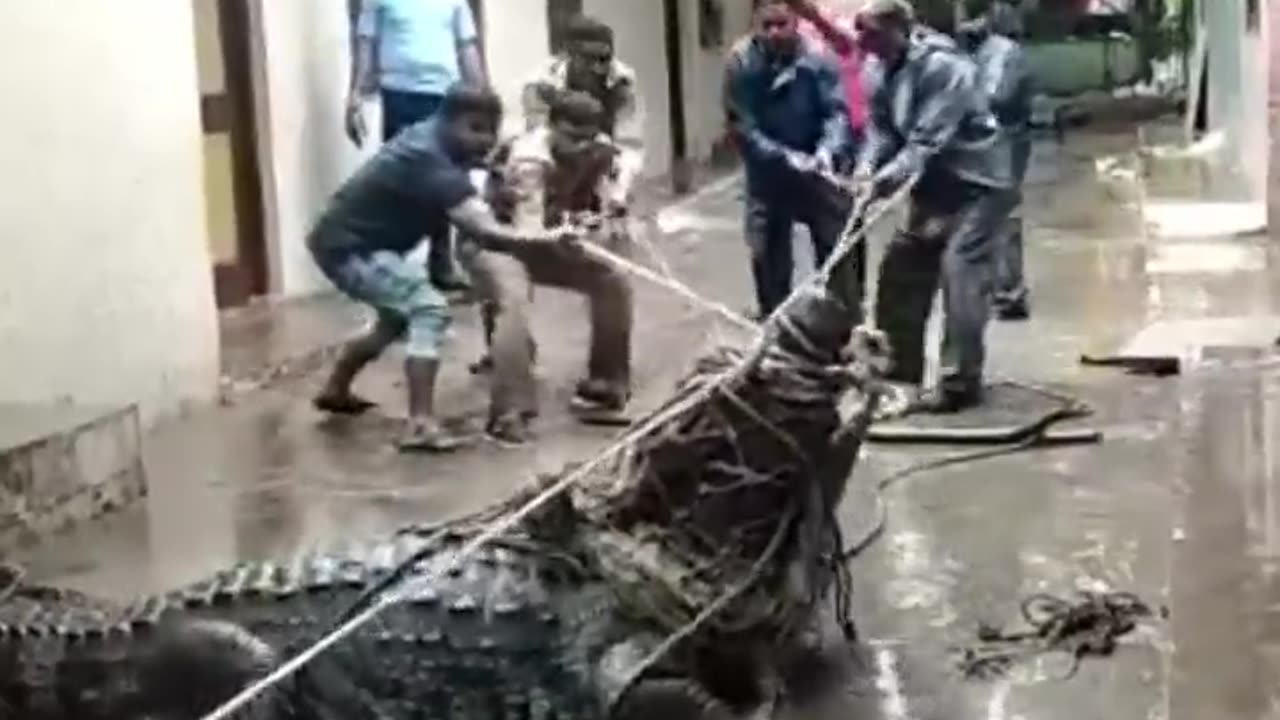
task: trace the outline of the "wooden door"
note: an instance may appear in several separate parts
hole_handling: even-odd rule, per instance
[[[251,48],[248,0],[193,0],[203,136],[204,170],[209,248],[212,261],[218,307],[242,305],[251,297],[267,292],[267,279],[260,180],[257,160],[251,73]]]
[[[563,49],[565,40],[564,36],[569,20],[583,12],[583,0],[547,0],[547,17],[549,37],[549,46],[552,53],[558,53]]]

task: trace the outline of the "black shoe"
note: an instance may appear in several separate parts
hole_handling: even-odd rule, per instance
[[[469,366],[469,372],[473,375],[479,375],[486,374],[492,371],[493,367],[493,359],[491,355],[486,354]]]
[[[443,293],[462,294],[467,292],[472,289],[471,285],[464,279],[452,271],[430,271],[430,283]]]
[[[511,448],[522,447],[530,443],[533,439],[530,424],[523,413],[517,413],[491,419],[486,428],[486,433],[489,439],[502,446]]]
[[[996,313],[998,318],[1003,321],[1019,321],[1029,319],[1029,305],[1025,298],[1020,300],[997,303],[996,308]]]
[[[588,424],[611,425],[627,425],[630,421],[626,411],[630,399],[628,393],[620,392],[601,381],[589,380],[580,382],[570,402],[570,408],[579,420]]]
[[[982,391],[953,391],[934,388],[920,394],[914,401],[912,411],[933,414],[954,414],[982,405]]]

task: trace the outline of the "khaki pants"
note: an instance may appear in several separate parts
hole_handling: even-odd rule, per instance
[[[534,346],[530,325],[530,314],[534,285],[550,286],[582,293],[588,299],[591,334],[587,369],[589,378],[620,393],[628,393],[630,384],[630,348],[633,316],[632,290],[627,277],[602,262],[572,251],[552,246],[527,246],[510,253],[485,250],[468,241],[460,256],[484,302],[489,304],[493,312],[491,417],[495,418],[515,412],[533,412],[537,406],[536,389],[532,371]],[[626,255],[631,241],[626,236],[616,236],[601,244],[611,251]]]

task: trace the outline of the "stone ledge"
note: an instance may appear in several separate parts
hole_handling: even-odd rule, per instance
[[[140,424],[136,406],[120,408],[57,406],[0,405],[0,551],[34,545],[75,525],[113,511],[145,496],[147,489],[141,451]]]

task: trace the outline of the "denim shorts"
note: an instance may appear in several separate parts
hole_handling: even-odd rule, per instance
[[[392,251],[377,251],[366,255],[350,255],[337,259],[315,256],[320,268],[335,286],[348,297],[371,306],[378,312],[380,319],[389,316],[407,324],[407,355],[417,358],[438,359],[450,321],[447,299],[429,282],[426,266]]]

